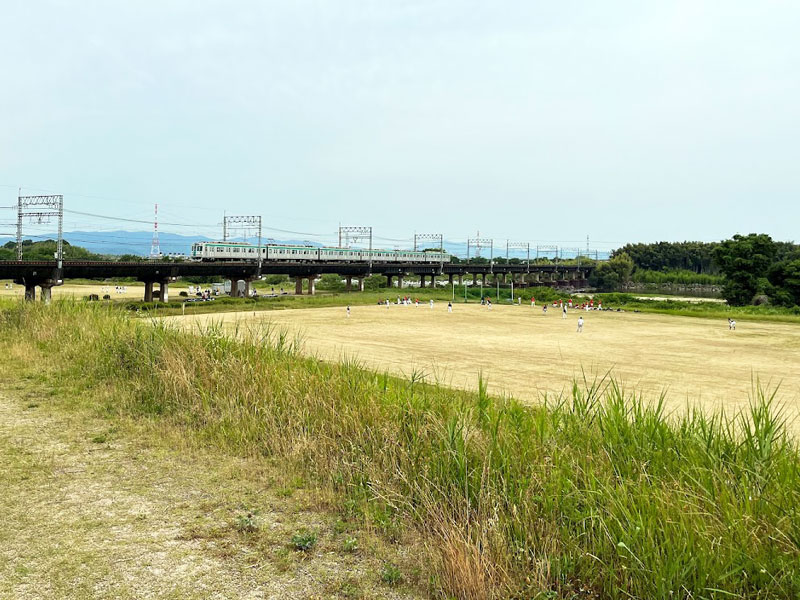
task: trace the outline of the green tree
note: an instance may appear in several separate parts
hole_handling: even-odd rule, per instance
[[[620,252],[607,261],[599,263],[593,272],[589,279],[589,284],[601,291],[614,291],[622,289],[623,286],[629,282],[634,268],[634,262],[628,254]]]
[[[782,261],[774,264],[770,268],[768,274],[768,280],[773,287],[770,294],[771,297],[775,303],[787,306],[795,306],[800,305],[800,255],[799,257]]]
[[[318,284],[319,289],[334,291],[344,291],[346,286],[342,281],[341,276],[334,274],[323,274]]]
[[[756,296],[768,290],[769,286],[767,275],[776,255],[777,249],[775,244],[768,234],[751,234],[744,236],[737,234],[732,239],[721,242],[714,252],[714,258],[725,278],[722,291],[723,296],[731,305],[746,305],[751,303]]]

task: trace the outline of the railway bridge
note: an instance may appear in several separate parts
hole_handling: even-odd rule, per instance
[[[295,294],[303,294],[303,280],[308,280],[307,293],[314,294],[316,280],[320,275],[332,273],[345,277],[348,291],[354,288],[363,291],[365,277],[374,274],[386,275],[389,288],[395,283],[401,288],[405,275],[419,276],[421,287],[434,284],[437,277],[447,276],[449,284],[463,285],[464,277],[472,277],[472,285],[486,284],[489,277],[491,284],[512,282],[520,287],[548,285],[554,287],[580,287],[585,285],[593,266],[566,266],[554,264],[490,264],[446,263],[441,264],[393,263],[351,263],[316,261],[294,262],[281,261],[263,262],[260,266],[254,262],[173,262],[151,261],[121,262],[105,261],[64,261],[60,264],[55,261],[0,261],[0,279],[9,279],[25,287],[25,299],[35,300],[37,287],[41,288],[41,298],[46,302],[50,300],[52,287],[62,284],[65,279],[98,279],[133,278],[145,284],[144,301],[153,301],[154,286],[158,284],[161,301],[169,301],[169,284],[181,277],[199,276],[224,278],[238,283],[231,286],[232,295],[248,295],[250,283],[265,275],[286,275],[295,279]],[[244,290],[240,291],[239,281],[244,281]]]

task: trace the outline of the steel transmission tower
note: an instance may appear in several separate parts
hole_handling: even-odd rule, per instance
[[[150,258],[153,259],[161,258],[162,254],[160,250],[159,238],[158,233],[158,205],[156,202],[154,213],[154,228],[153,235],[150,252]]]

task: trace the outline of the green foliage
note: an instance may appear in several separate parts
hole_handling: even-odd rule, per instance
[[[781,261],[774,264],[770,267],[768,274],[768,281],[773,286],[771,295],[776,303],[785,306],[796,306],[800,305],[800,258],[794,258]]]
[[[357,538],[346,538],[342,543],[342,551],[348,553],[353,553],[357,552],[359,548]]]
[[[718,268],[714,260],[714,250],[719,244],[715,243],[695,242],[688,241],[686,242],[662,242],[646,244],[642,243],[628,244],[614,251],[612,257],[624,253],[630,256],[636,268],[653,271],[674,270],[687,270],[699,274],[717,274]]]
[[[23,241],[23,260],[38,261],[53,261],[57,248],[57,240],[46,240],[34,242],[29,239]],[[62,248],[63,254],[65,260],[102,260],[106,258],[101,255],[93,253],[79,246],[73,246],[67,240],[63,240]],[[0,250],[0,260],[16,260],[16,242],[7,242]]]
[[[342,280],[341,276],[334,274],[323,274],[316,286],[321,290],[325,290],[341,292],[345,291],[346,285]]]
[[[395,586],[401,584],[403,577],[401,572],[398,567],[390,563],[387,563],[383,565],[380,576],[382,582],[390,586]]]
[[[317,535],[315,532],[307,530],[302,530],[292,536],[291,541],[292,546],[296,551],[309,552],[317,543]]]
[[[289,282],[289,277],[285,275],[266,275],[263,280],[266,284],[271,286],[280,285]]]
[[[384,288],[387,286],[388,278],[382,275],[370,275],[364,279],[364,286],[365,290],[376,290],[380,288]]]
[[[732,305],[743,305],[750,304],[755,296],[765,292],[768,287],[767,273],[776,255],[777,249],[771,237],[765,234],[751,234],[744,236],[737,234],[732,239],[723,241],[714,249],[714,257],[726,279],[722,292],[723,297]]]
[[[599,264],[593,271],[589,278],[589,284],[594,287],[602,291],[610,291],[619,289],[626,284],[630,280],[634,265],[633,261],[630,256],[625,253],[618,253],[608,260]]]
[[[705,274],[683,269],[666,269],[661,271],[657,271],[637,268],[632,275],[632,281],[636,283],[665,285],[663,284],[696,285],[722,285],[725,279],[720,275]]]

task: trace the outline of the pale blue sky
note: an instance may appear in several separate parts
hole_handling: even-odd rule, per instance
[[[0,116],[0,206],[15,202],[16,186],[64,192],[67,209],[148,220],[157,201],[164,221],[197,225],[191,228],[163,225],[164,230],[214,235],[223,214],[261,214],[270,227],[321,234],[316,240],[330,241],[338,224],[373,225],[377,236],[406,240],[416,231],[442,232],[453,241],[476,235],[572,245],[615,246],[630,241],[721,239],[738,232],[766,232],[778,239],[799,239],[800,200],[800,3],[787,1],[537,2],[296,0],[231,2],[142,0],[136,2],[5,0],[0,5]],[[69,213],[66,228],[135,229],[140,227]],[[14,213],[0,211],[0,229],[7,229]]]

